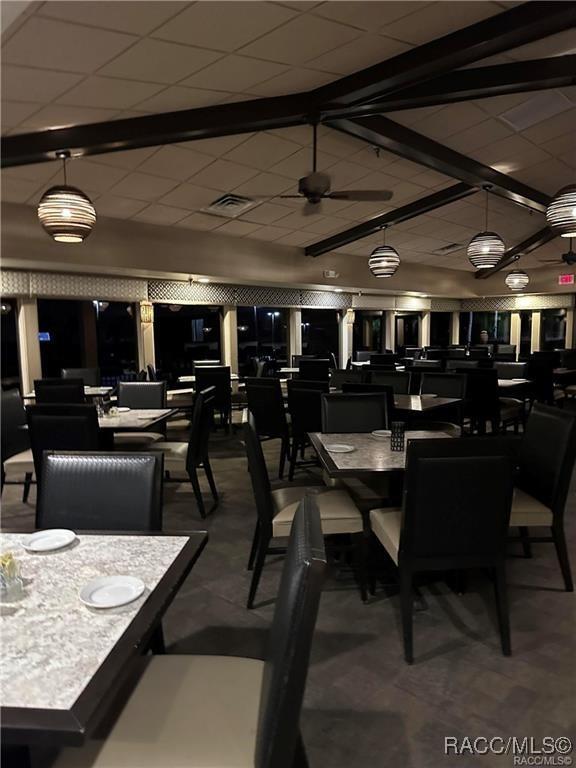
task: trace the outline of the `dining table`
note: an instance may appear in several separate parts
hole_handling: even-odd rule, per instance
[[[89,398],[104,397],[112,391],[113,387],[109,386],[84,386],[84,392],[85,396]],[[25,394],[23,398],[25,400],[31,400],[35,399],[35,390]]]
[[[452,398],[439,396],[432,394],[415,395],[405,394],[394,394],[394,403],[396,411],[404,411],[414,413],[423,413],[450,406],[456,407],[461,405],[463,400],[459,398]]]
[[[9,550],[19,565],[23,585],[22,594],[1,603],[0,626],[2,637],[2,654],[0,658],[0,684],[2,689],[1,730],[3,749],[11,750],[17,765],[27,766],[30,747],[81,746],[104,718],[116,713],[127,698],[129,685],[137,679],[143,668],[150,642],[168,608],[205,547],[209,536],[205,531],[171,534],[78,532],[74,541],[64,548],[42,553],[29,552],[23,547],[31,534],[0,532],[0,546],[4,554]],[[90,607],[79,598],[82,588],[97,577],[110,575],[137,577],[143,582],[144,592],[130,603],[111,608]]]
[[[177,412],[177,409],[171,408],[163,408],[161,409],[129,409],[125,411],[118,411],[99,416],[99,427],[104,430],[111,430],[115,432],[136,431],[144,431],[159,423],[164,421],[169,417]]]

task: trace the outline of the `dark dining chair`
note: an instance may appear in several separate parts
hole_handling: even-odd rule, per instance
[[[361,383],[363,374],[361,370],[347,369],[343,370],[333,370],[330,377],[330,386],[341,389],[344,383]]]
[[[458,372],[470,369],[478,369],[480,360],[454,359],[448,359],[446,362],[446,370],[450,370]]]
[[[216,365],[214,366],[201,366],[195,367],[195,372],[196,380],[195,385],[196,391],[202,391],[212,388],[214,392],[212,405],[214,412],[220,414],[220,422],[228,433],[230,427],[232,415],[232,400],[231,371],[230,366],[224,366]]]
[[[99,368],[89,367],[83,368],[63,368],[61,371],[61,377],[64,379],[82,379],[84,386],[88,386],[99,387],[101,383],[101,374]]]
[[[395,395],[402,394],[409,394],[410,390],[410,383],[411,375],[409,371],[400,371],[398,372],[374,372],[370,374],[369,383],[387,386],[391,386]]]
[[[322,396],[322,432],[329,433],[348,433],[371,432],[375,430],[387,429],[391,418],[389,411],[389,399],[385,393],[356,394],[335,393]]]
[[[234,656],[160,655],[151,657],[125,705],[108,732],[86,742],[83,746],[67,748],[60,753],[53,768],[115,768],[130,763],[139,768],[167,766],[182,768],[205,768],[209,766],[245,768],[305,768],[308,764],[300,730],[300,717],[318,608],[327,567],[319,515],[312,499],[306,499],[295,513],[264,660]]]
[[[296,378],[291,379],[288,379],[286,383],[288,395],[293,391],[297,389],[312,389],[319,392],[328,393],[330,389],[329,381],[317,380],[307,380]]]
[[[371,511],[370,519],[373,532],[398,568],[405,661],[413,662],[413,630],[412,623],[413,579],[417,572],[477,569],[489,569],[494,577],[503,655],[511,654],[510,632],[506,591],[505,565],[506,543],[512,501],[515,441],[504,438],[470,438],[466,440],[429,439],[409,441],[406,451],[406,467],[402,508],[387,508]]]
[[[371,354],[369,360],[371,366],[377,366],[381,365],[392,366],[398,361],[399,357],[397,354],[391,353],[386,353],[384,354]]]
[[[164,458],[164,468],[172,480],[172,473],[186,473],[190,480],[200,515],[204,519],[207,515],[198,476],[198,469],[204,470],[213,497],[214,505],[212,509],[216,508],[219,498],[209,458],[209,439],[212,422],[215,394],[212,387],[197,393],[194,402],[188,442],[157,442],[151,446],[151,450],[163,452]],[[175,477],[174,482],[182,482]]]
[[[464,399],[466,395],[466,376],[461,374],[449,373],[431,373],[425,372],[421,374],[420,391],[420,395],[430,394],[434,394],[440,397]]]
[[[9,390],[2,390],[1,397],[1,460],[2,464],[1,477],[2,489],[5,484],[23,484],[23,490],[22,502],[27,502],[31,485],[33,481],[34,467],[33,455],[30,447],[29,434],[25,428],[26,422],[26,414],[19,390],[14,388]]]
[[[152,409],[157,410],[166,408],[167,398],[167,386],[165,381],[150,382],[146,381],[132,381],[128,382],[120,381],[118,385],[117,403],[118,407],[127,407],[131,409],[142,410]],[[114,447],[123,450],[145,450],[153,444],[166,438],[164,432],[148,430],[115,432],[113,437]]]
[[[327,488],[323,486],[292,486],[272,490],[262,447],[255,429],[253,415],[249,413],[247,422],[243,424],[249,470],[256,506],[257,518],[248,565],[248,569],[253,571],[247,603],[248,610],[253,606],[265,561],[268,555],[284,553],[279,540],[289,535],[298,506],[306,496],[312,496],[319,510],[324,535],[347,534],[352,536],[357,564],[357,571],[362,599],[367,599],[366,582],[364,570],[366,537],[364,533],[364,522],[361,513],[345,490]]]
[[[496,360],[493,366],[497,373],[499,379],[508,379],[527,378],[527,363],[523,362],[504,362]]]
[[[299,370],[299,378],[307,380],[329,381],[331,363],[330,359],[308,359],[302,358],[299,362],[298,366]]]
[[[320,432],[322,428],[322,407],[321,398],[324,390],[315,387],[305,388],[296,385],[300,380],[293,380],[292,386],[289,380],[288,385],[288,408],[291,419],[291,432],[292,440],[290,452],[289,481],[293,480],[296,467],[318,466],[317,458],[305,462],[305,450],[311,444],[308,436],[309,432]],[[296,461],[300,451],[301,461]],[[321,382],[312,382],[316,384],[324,384]],[[327,391],[329,385],[325,385]]]
[[[576,413],[541,404],[535,404],[528,418],[519,452],[519,471],[516,479],[510,526],[519,528],[526,556],[531,556],[531,543],[554,543],[556,550],[566,590],[573,592],[573,582],[564,528],[564,516],[568,494],[576,457]],[[550,529],[550,536],[530,536],[530,528]]]
[[[266,385],[256,384],[249,378],[246,382],[246,388],[248,408],[254,419],[256,431],[260,439],[264,440],[277,439],[281,440],[278,476],[281,480],[283,478],[286,459],[290,459],[290,432],[281,385],[279,379],[270,379],[275,383]]]
[[[85,403],[84,384],[82,378],[45,378],[34,381],[35,402],[38,404],[80,404]]]
[[[36,528],[70,528],[76,530],[160,531],[162,527],[162,477],[163,457],[161,453],[119,453],[48,451],[43,455],[42,481],[37,507]]]

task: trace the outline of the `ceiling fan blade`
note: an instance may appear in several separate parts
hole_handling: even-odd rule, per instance
[[[321,202],[312,202],[308,201],[304,206],[302,212],[304,216],[316,214],[321,211]]]
[[[560,264],[565,263],[564,260],[560,259],[540,259],[539,262],[542,263],[551,263]]]
[[[393,196],[393,192],[389,190],[344,190],[342,191],[334,191],[327,194],[324,197],[331,199],[340,200],[384,202],[390,200]]]
[[[272,196],[276,199],[295,199],[304,200],[304,199],[303,195],[297,194],[293,195],[278,195]]]

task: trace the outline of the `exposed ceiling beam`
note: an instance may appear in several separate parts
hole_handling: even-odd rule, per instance
[[[445,146],[389,119],[381,116],[375,116],[356,120],[342,119],[327,122],[329,126],[414,162],[432,169],[454,179],[458,179],[470,185],[481,186],[489,185],[493,193],[540,212],[544,212],[550,200],[548,196],[496,170]]]
[[[429,42],[364,70],[342,78],[316,90],[316,98],[321,104],[346,105],[364,103],[429,80],[439,75],[576,26],[576,2],[542,2],[527,2],[465,28]],[[444,12],[450,12],[447,7]]]
[[[426,196],[394,210],[376,216],[364,222],[311,245],[305,248],[305,255],[315,257],[361,239],[377,232],[383,228],[406,221],[476,193],[477,189],[467,184],[459,183],[448,188]]]
[[[342,114],[346,116],[366,116],[395,111],[455,103],[469,100],[576,85],[576,55],[567,55],[544,59],[516,62],[456,71],[435,79],[425,84],[401,91],[385,100],[349,109]]]
[[[486,279],[494,275],[519,260],[521,256],[526,255],[539,248],[558,236],[549,227],[544,227],[517,245],[507,250],[503,257],[497,265],[490,269],[478,270],[474,276],[478,279]]]

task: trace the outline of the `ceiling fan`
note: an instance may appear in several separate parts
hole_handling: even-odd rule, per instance
[[[298,195],[276,195],[273,199],[302,199],[305,203],[303,214],[319,213],[322,201],[327,199],[338,200],[347,200],[357,202],[386,202],[392,198],[393,192],[389,190],[361,190],[355,189],[351,190],[331,191],[331,180],[330,175],[317,171],[317,125],[313,123],[313,149],[312,172],[299,180],[298,185]]]
[[[572,247],[572,238],[570,238],[569,243],[569,248],[568,252],[561,254],[560,258],[550,259],[541,259],[539,263],[546,263],[565,264],[571,266],[576,264],[576,253]]]

